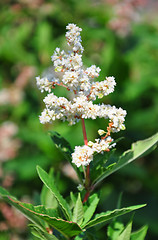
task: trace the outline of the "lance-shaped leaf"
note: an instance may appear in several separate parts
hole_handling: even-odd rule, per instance
[[[58,207],[58,203],[56,199],[52,193],[45,185],[44,183],[42,188],[41,195],[41,204],[45,206],[47,208],[52,208],[56,209]],[[53,177],[53,170],[51,167],[49,174],[50,177]]]
[[[46,222],[48,227],[49,226],[50,226],[55,229],[67,238],[69,238],[77,235],[82,232],[82,230],[77,223],[66,221],[57,217],[51,215],[54,214],[54,209],[52,213],[51,209],[47,209],[43,206],[33,206],[32,204],[24,203],[21,202],[15,199],[14,197],[10,196],[10,194],[2,188],[0,188],[0,195],[9,203],[15,207],[19,210],[33,223],[42,231],[47,232],[46,229]]]
[[[127,225],[123,231],[119,236],[117,239],[118,240],[130,240],[131,233],[132,227],[132,221],[130,221]]]
[[[63,213],[67,220],[72,220],[72,214],[70,208],[68,204],[59,192],[56,186],[55,185],[55,184],[52,177],[49,176],[43,169],[38,166],[37,167],[37,171],[40,178],[45,185],[51,192],[54,196],[58,202],[59,205]]]
[[[95,211],[99,201],[99,199],[97,195],[98,194],[93,194],[89,199],[90,204],[86,210],[84,214],[84,220],[81,226],[82,226],[83,229],[86,224],[92,217]]]
[[[72,191],[71,193],[70,191],[70,199],[71,199],[70,203],[71,209],[74,208],[75,204],[76,204],[77,198]]]
[[[79,224],[77,225],[81,225],[81,224],[83,220],[83,216],[84,212],[83,209],[83,205],[81,199],[80,193],[79,192],[78,196],[74,209],[73,213],[73,217],[72,220],[77,223]]]
[[[45,226],[43,222],[40,218],[33,214],[32,213],[31,211],[26,211],[21,205],[16,202],[18,202],[15,197],[11,196],[8,191],[7,191],[1,187],[0,188],[0,196],[11,205],[18,209],[18,210],[24,214],[27,219],[28,219],[33,223],[37,225],[39,229],[44,230],[45,230]]]
[[[42,240],[60,240],[57,238],[53,235],[43,231],[40,230],[42,229],[39,229],[36,225],[30,224],[29,226],[31,229],[31,233],[36,237]]]
[[[124,225],[123,223],[114,221],[114,222],[111,223],[108,227],[107,234],[110,240],[116,240],[123,230],[124,229]]]
[[[102,169],[102,172],[98,171],[98,173],[96,170],[96,177],[94,173],[93,176],[95,176],[95,178],[93,178],[93,182],[92,184],[94,187],[100,182],[111,174],[128,164],[137,159],[143,156],[144,156],[150,152],[155,149],[158,143],[158,133],[147,139],[133,143],[131,149],[123,153],[119,158],[115,156],[112,156],[113,159],[111,160],[114,161],[110,164],[116,163],[113,165],[112,164],[110,168],[105,167],[105,170]],[[93,170],[92,168],[92,171],[95,171],[95,169]]]
[[[112,211],[108,211],[104,213],[98,214],[95,216],[95,218],[88,222],[85,226],[86,229],[90,227],[92,227],[101,223],[104,223],[108,221],[113,218],[117,217],[121,215],[123,215],[130,212],[143,207],[147,205],[145,203],[144,205],[140,205],[132,206],[125,208],[120,209],[116,209]]]
[[[144,226],[140,229],[139,230],[132,233],[131,236],[131,240],[145,240],[146,232],[147,234],[148,226],[146,225]]]
[[[77,168],[75,164],[72,163],[72,159],[71,155],[73,151],[73,149],[71,147],[70,143],[63,137],[58,133],[54,131],[49,131],[49,133],[55,145],[62,153],[65,157],[68,162],[69,160],[69,162],[72,166],[76,172],[79,179],[82,184],[83,175],[82,177],[82,175],[79,169],[80,168]]]

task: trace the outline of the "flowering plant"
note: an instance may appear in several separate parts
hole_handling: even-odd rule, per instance
[[[147,230],[146,226],[142,228],[136,233],[131,233],[132,225],[132,220],[125,228],[123,224],[119,225],[116,217],[130,212],[145,206],[145,205],[130,206],[96,214],[95,213],[99,200],[98,194],[95,192],[96,186],[108,176],[122,167],[148,152],[156,146],[158,139],[157,134],[150,138],[133,144],[131,149],[125,152],[119,157],[115,155],[112,149],[116,146],[116,142],[112,139],[111,134],[125,129],[124,121],[127,112],[121,108],[117,108],[114,106],[102,104],[95,104],[96,97],[100,99],[113,92],[116,84],[114,77],[107,77],[101,82],[93,80],[99,76],[100,68],[93,65],[88,68],[83,67],[82,56],[83,50],[80,33],[82,29],[73,24],[68,24],[66,36],[67,42],[71,49],[67,53],[59,48],[56,49],[52,57],[55,71],[60,73],[58,78],[52,77],[36,77],[37,85],[41,91],[47,90],[48,94],[43,100],[46,106],[39,118],[42,124],[50,123],[58,119],[64,121],[68,121],[70,125],[78,123],[81,119],[84,142],[84,146],[76,146],[73,152],[69,143],[59,134],[55,132],[50,132],[51,137],[57,148],[59,148],[76,172],[80,182],[77,193],[72,193],[65,200],[59,192],[55,182],[53,171],[47,174],[41,167],[37,166],[37,172],[44,185],[41,194],[41,205],[37,206],[19,201],[13,197],[4,189],[0,187],[0,195],[8,202],[20,210],[32,223],[30,226],[33,235],[40,239],[73,239],[77,240],[82,239],[96,239],[95,232],[96,228],[104,226],[109,220],[113,219],[112,224],[108,226],[107,239],[125,239],[124,236],[128,239],[144,239]],[[97,117],[102,118],[109,119],[109,123],[106,130],[100,129],[98,131],[99,137],[94,141],[88,141],[84,119],[96,119]],[[68,98],[55,96],[53,90],[57,85],[66,88],[70,93]],[[54,204],[54,199],[56,199],[57,204]]]

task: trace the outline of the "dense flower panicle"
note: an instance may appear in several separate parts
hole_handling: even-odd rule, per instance
[[[73,161],[77,166],[83,165],[87,165],[93,160],[93,153],[107,151],[114,145],[111,144],[112,140],[109,136],[111,132],[116,132],[125,129],[124,122],[126,114],[126,111],[121,108],[117,108],[114,106],[102,104],[96,104],[92,102],[98,98],[100,99],[113,92],[116,85],[115,79],[113,76],[107,77],[102,81],[96,81],[95,78],[99,78],[100,68],[93,65],[87,68],[83,67],[82,56],[83,48],[81,44],[82,40],[81,39],[80,32],[83,30],[74,24],[68,24],[66,36],[67,41],[72,50],[66,52],[60,48],[56,48],[51,58],[54,65],[54,71],[61,73],[59,78],[52,76],[42,78],[38,77],[36,79],[37,84],[41,92],[46,91],[48,92],[47,96],[43,100],[46,106],[40,117],[40,121],[42,124],[54,122],[57,118],[63,121],[68,121],[70,125],[77,123],[80,119],[96,119],[97,117],[102,118],[109,119],[110,124],[108,128],[108,135],[102,140],[97,139],[95,143],[93,143],[91,147],[88,146],[76,147],[75,151],[72,155]],[[71,91],[71,100],[64,97],[57,97],[52,91],[56,85],[64,87],[69,91]]]

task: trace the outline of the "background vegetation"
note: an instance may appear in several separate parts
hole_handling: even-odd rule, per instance
[[[158,18],[156,12],[158,6],[150,1],[132,0],[131,4],[121,5],[120,1],[94,1],[56,0],[52,1],[34,0],[20,0],[16,1],[6,0],[5,4],[0,2],[0,110],[0,148],[0,176],[1,184],[20,199],[39,204],[39,194],[42,184],[37,176],[36,169],[37,164],[48,170],[52,165],[56,170],[60,192],[65,196],[71,190],[75,190],[77,184],[73,187],[72,181],[76,181],[75,177],[61,155],[56,149],[47,133],[49,129],[57,131],[72,143],[72,147],[83,143],[80,123],[71,127],[66,123],[55,122],[51,125],[44,126],[39,123],[38,116],[42,110],[43,106],[42,100],[43,96],[37,88],[35,82],[35,76],[52,71],[50,58],[56,47],[66,48],[65,28],[68,23],[74,23],[83,29],[82,38],[84,49],[84,64],[88,66],[95,64],[102,69],[100,79],[104,79],[105,76],[115,76],[117,84],[114,93],[103,99],[105,103],[120,106],[128,112],[126,119],[126,131],[112,135],[115,139],[122,136],[126,137],[118,143],[118,151],[122,152],[129,148],[132,142],[149,137],[155,133],[158,129],[157,121],[158,117],[158,70],[157,66],[158,58]],[[98,211],[111,210],[115,208],[120,192],[123,192],[122,206],[147,203],[147,207],[137,212],[134,218],[135,229],[145,224],[149,224],[148,239],[153,240],[158,238],[158,177],[157,172],[158,168],[157,151],[154,151],[146,157],[142,157],[139,161],[131,164],[108,178],[104,184],[100,193],[101,199]],[[25,219],[14,210],[4,203],[0,201],[0,239],[18,240],[23,239],[31,240]],[[94,121],[86,120],[86,125],[89,139],[95,139],[98,126],[104,129],[106,125],[104,120],[98,119]],[[106,228],[100,234],[99,239],[105,239]],[[65,94],[61,89],[57,89],[57,95]],[[129,220],[129,215],[123,218],[125,223]]]

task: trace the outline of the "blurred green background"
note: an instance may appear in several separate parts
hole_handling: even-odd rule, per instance
[[[39,195],[42,185],[36,173],[36,164],[47,170],[52,166],[56,169],[59,189],[63,195],[67,196],[70,190],[76,191],[77,183],[73,186],[69,167],[63,157],[54,146],[47,132],[51,130],[57,131],[72,143],[72,147],[83,144],[83,140],[80,123],[70,127],[67,123],[56,122],[51,125],[40,125],[38,117],[44,107],[42,100],[45,95],[40,93],[36,86],[35,77],[49,71],[52,65],[51,56],[56,47],[66,48],[65,32],[67,23],[74,23],[83,29],[81,34],[84,48],[83,61],[86,67],[95,64],[101,68],[100,80],[104,80],[106,76],[115,76],[117,84],[115,92],[104,98],[102,102],[120,107],[127,110],[126,125],[126,130],[112,135],[116,139],[121,136],[125,137],[117,146],[118,153],[129,149],[132,142],[149,137],[158,131],[158,17],[156,13],[158,9],[157,1],[133,0],[129,1],[109,0],[92,1],[84,0],[77,1],[73,0],[56,0],[52,1],[36,0],[20,0],[16,1],[6,0],[0,2],[0,125],[0,177],[1,185],[8,188],[10,192],[22,200],[39,204]],[[101,199],[98,212],[115,209],[120,192],[123,192],[122,206],[147,203],[147,207],[137,212],[134,218],[134,230],[148,223],[149,227],[147,239],[158,240],[158,167],[157,150],[148,155],[131,164],[108,178],[101,187]],[[0,240],[10,240],[32,239],[28,230],[26,221],[13,209],[1,202],[0,207]],[[106,123],[102,118],[95,121],[87,120],[86,125],[89,140],[93,140],[97,135],[98,128],[106,129]],[[106,239],[106,227],[100,231],[98,239]],[[62,90],[58,87],[57,94],[62,96]],[[130,216],[125,216],[122,220],[126,223]]]

